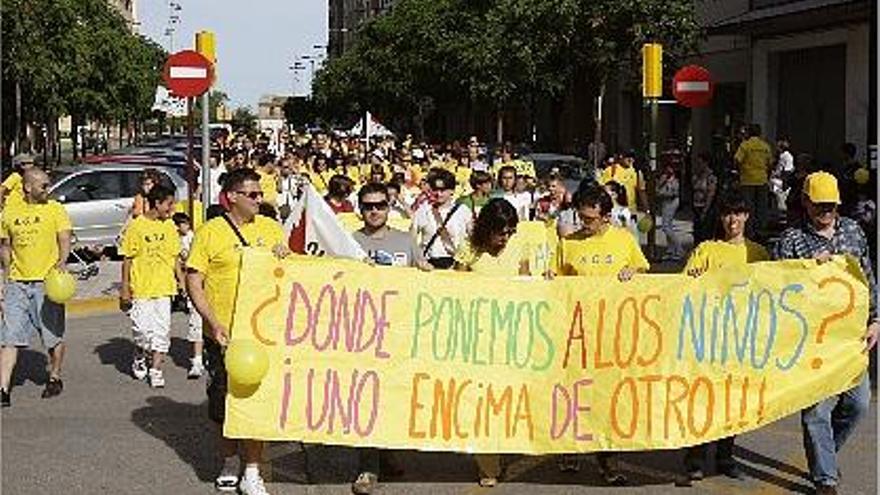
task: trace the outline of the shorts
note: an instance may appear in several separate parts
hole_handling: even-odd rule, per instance
[[[227,374],[225,366],[223,348],[214,340],[210,338],[206,338],[203,350],[203,362],[207,373],[206,388],[208,400],[208,414],[210,419],[216,423],[222,426],[225,419],[225,409],[227,390]]]
[[[44,346],[48,349],[52,349],[62,342],[65,331],[65,309],[63,305],[53,302],[46,297],[43,281],[28,282],[22,281],[9,281],[3,289],[4,297],[2,318],[4,323],[0,327],[0,344],[7,346],[25,347],[29,346],[35,332],[39,335]]]
[[[171,297],[166,297],[146,299],[134,299],[129,313],[132,323],[133,340],[136,347],[151,352],[167,353],[170,346],[171,308]]]

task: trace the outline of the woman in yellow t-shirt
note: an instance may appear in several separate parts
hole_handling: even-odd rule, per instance
[[[746,225],[749,219],[749,209],[744,197],[739,191],[733,190],[721,197],[719,203],[720,227],[718,239],[701,242],[695,249],[689,258],[684,270],[688,275],[696,278],[707,272],[769,260],[769,252],[762,246],[745,238]],[[735,435],[716,441],[716,465],[720,473],[738,480],[743,476],[733,456]],[[685,463],[690,481],[700,480],[704,477],[703,466],[706,454],[706,443],[687,448]]]
[[[471,233],[455,254],[455,270],[472,272],[486,275],[501,276],[530,275],[528,253],[509,245],[509,241],[515,233],[519,219],[515,208],[504,198],[494,198],[483,207],[478,215]],[[496,486],[502,470],[500,454],[476,454],[475,459],[479,472],[479,485],[483,487],[492,487]]]

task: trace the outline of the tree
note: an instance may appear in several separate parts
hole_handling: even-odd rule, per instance
[[[235,131],[242,131],[248,134],[251,134],[255,132],[257,127],[257,117],[249,107],[243,106],[235,109],[233,113],[231,124]]]
[[[287,123],[295,127],[306,127],[312,124],[315,124],[319,114],[314,100],[301,96],[294,96],[287,99],[283,108],[285,117]]]
[[[646,40],[664,43],[669,62],[693,52],[701,33],[694,16],[694,0],[463,0],[399,0],[389,13],[369,21],[360,27],[353,47],[327,64],[317,75],[312,91],[322,111],[337,118],[353,116],[367,109],[384,114],[385,119],[417,115],[424,101],[432,101],[437,108],[467,102],[492,108],[500,119],[504,112],[524,105],[536,98],[558,100],[579,81],[586,80],[592,94],[598,95],[611,75],[633,80],[640,64],[639,49]]]
[[[209,104],[208,103],[209,113],[209,117],[211,121],[216,122],[218,121],[218,109],[221,105],[225,105],[229,102],[229,98],[227,94],[220,90],[210,90],[208,94]],[[201,115],[202,109],[202,98],[200,97],[195,99],[194,111],[196,116]]]
[[[20,119],[3,119],[3,130],[8,144],[10,134],[15,135],[24,122],[41,122],[53,127],[61,115],[72,115],[75,125],[90,119],[108,122],[137,120],[148,116],[165,54],[159,46],[145,38],[132,34],[122,16],[104,0],[8,0],[0,4],[2,23],[3,89],[17,88],[21,98]],[[11,99],[3,98],[3,111],[15,114]]]

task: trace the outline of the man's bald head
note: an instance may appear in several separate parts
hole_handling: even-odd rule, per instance
[[[50,181],[47,173],[39,168],[32,168],[25,171],[23,177],[23,187],[26,199],[30,203],[45,203],[48,199],[48,189]]]

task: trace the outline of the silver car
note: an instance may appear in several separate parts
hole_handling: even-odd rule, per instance
[[[77,246],[107,246],[114,245],[130,213],[134,196],[139,191],[141,175],[146,168],[153,168],[163,175],[163,181],[175,187],[178,200],[187,199],[187,186],[185,180],[171,168],[155,167],[132,164],[99,164],[57,168],[51,172],[53,180],[49,190],[50,197],[58,201],[64,205],[72,221],[74,239]]]

